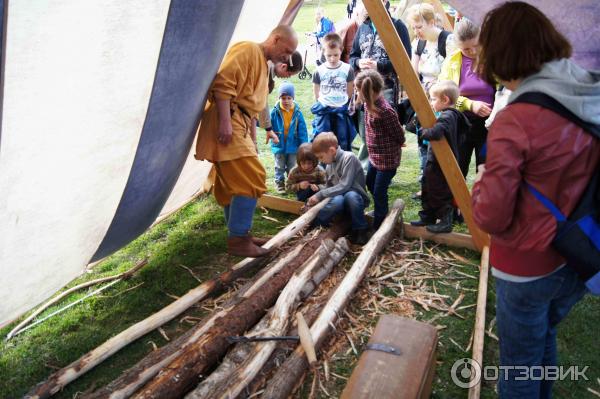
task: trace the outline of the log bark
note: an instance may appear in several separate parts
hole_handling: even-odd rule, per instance
[[[168,322],[199,301],[216,294],[235,281],[265,263],[268,259],[262,258],[246,258],[232,267],[231,269],[191,290],[183,296],[158,312],[128,328],[65,367],[52,374],[47,380],[40,383],[26,395],[32,398],[47,398],[59,391],[68,384],[93,368],[124,347],[142,336]],[[323,201],[287,226],[265,244],[265,248],[278,248],[303,229],[313,220],[324,205]]]
[[[247,363],[247,359],[255,353],[259,345],[252,343],[240,343],[233,348],[221,363],[217,369],[191,392],[187,395],[185,399],[195,399],[213,397],[218,397],[219,393],[226,392],[234,398],[241,390],[233,394],[231,388],[231,382],[235,377],[235,373],[239,375],[237,371],[243,364]],[[329,274],[335,265],[339,263],[349,250],[346,239],[340,238],[333,249],[324,260],[324,264],[315,270],[311,276],[307,276],[300,291],[294,293],[293,296],[303,299],[309,296],[320,282]],[[286,332],[282,329],[276,333],[273,330],[273,326],[269,327],[270,323],[275,315],[282,310],[278,306],[286,293],[293,284],[293,277],[280,296],[274,309],[257,324],[247,335],[265,335],[266,330],[271,335],[282,335]],[[253,373],[246,378],[242,388],[255,378],[268,358],[266,356],[264,363],[254,367]]]
[[[268,285],[281,289],[294,270],[299,265],[318,248],[320,241],[326,238],[337,238],[345,233],[348,228],[347,224],[332,227],[329,231],[320,233],[317,237],[306,245],[300,251],[289,254],[282,260],[265,272],[261,272],[253,282],[245,285],[243,289],[218,312],[209,316],[191,330],[164,347],[151,353],[107,386],[88,397],[95,398],[122,398],[131,396],[142,386],[153,378],[156,374],[173,361],[191,346],[201,347],[199,342],[204,340],[210,331],[217,333],[214,351],[207,352],[204,358],[208,362],[213,362],[220,357],[227,348],[227,344],[224,337],[228,335],[239,335],[256,323],[266,310],[275,301],[275,295],[263,304],[248,301],[254,296],[265,299],[262,288],[265,279]],[[283,267],[283,264],[290,263],[292,258],[297,258],[298,262],[291,263],[291,266]],[[286,280],[278,279],[278,275],[287,275]],[[271,284],[276,280],[280,286]],[[278,270],[277,275],[273,276],[274,270]],[[264,279],[265,274],[273,277]],[[219,341],[219,333],[223,336]]]
[[[482,252],[480,273],[479,280],[477,304],[473,338],[473,342],[472,359],[479,364],[479,366],[483,367],[483,352],[485,332],[485,324],[488,280],[489,268],[489,247],[484,247]],[[479,399],[481,388],[481,382],[479,382],[470,388],[468,394],[468,399]]]
[[[404,203],[397,199],[388,215],[378,230],[364,247],[361,253],[341,283],[336,289],[310,330],[314,342],[317,349],[324,343],[330,329],[337,317],[343,310],[367,273],[369,267],[391,238],[396,224],[396,220],[404,208]],[[297,382],[302,376],[309,366],[306,356],[302,347],[298,346],[269,382],[261,398],[269,399],[278,398],[287,398],[291,393]]]

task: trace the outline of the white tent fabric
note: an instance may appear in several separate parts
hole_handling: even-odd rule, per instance
[[[220,0],[186,2],[178,0],[82,2],[78,0],[49,0],[45,1],[1,2],[8,21],[5,27],[4,86],[0,143],[0,290],[0,327],[44,300],[81,273],[92,258],[109,254],[137,236],[160,215],[178,208],[202,187],[211,165],[193,160],[190,151],[206,93],[235,28],[234,40],[262,40],[281,18],[288,1],[277,0],[230,0],[225,8]]]

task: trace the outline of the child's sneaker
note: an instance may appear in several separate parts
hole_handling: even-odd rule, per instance
[[[285,182],[283,181],[280,181],[276,182],[276,189],[277,193],[282,194],[286,193]]]

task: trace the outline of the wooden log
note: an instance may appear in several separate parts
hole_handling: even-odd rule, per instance
[[[82,375],[133,341],[164,324],[180,314],[194,304],[221,291],[222,289],[266,262],[267,258],[246,258],[232,267],[231,269],[191,290],[183,296],[158,312],[128,328],[124,331],[111,338],[98,347],[84,355],[64,368],[52,374],[47,380],[42,382],[32,389],[28,394],[32,398],[48,398]],[[313,220],[324,205],[324,200],[287,226],[265,244],[265,248],[278,248],[303,229]]]
[[[413,226],[408,223],[403,223],[403,228],[404,236],[408,238],[420,238],[449,246],[460,248],[466,248],[474,251],[478,251],[478,249],[475,245],[471,236],[471,235],[453,232],[449,233],[440,233],[438,234],[429,232],[426,228],[423,227]]]
[[[66,290],[54,298],[44,304],[37,309],[29,316],[10,331],[7,335],[6,340],[10,339],[16,335],[31,321],[49,307],[57,303],[64,298],[72,293],[84,288],[104,282],[120,279],[127,279],[140,269],[147,264],[147,259],[139,262],[129,270],[114,276],[109,276],[88,281]]]
[[[223,360],[216,370],[215,370],[191,392],[186,397],[187,399],[202,398],[223,390],[223,386],[230,380],[233,373],[238,367],[246,361],[256,346],[251,343],[239,343],[233,348]],[[345,238],[340,238],[336,243],[334,248],[326,259],[322,267],[316,270],[304,285],[299,294],[300,299],[307,298],[314,290],[319,283],[330,273],[334,266],[339,263],[349,250],[349,244]],[[257,335],[264,335],[264,331],[267,330],[271,314],[268,314],[258,323],[246,335],[252,336]],[[297,332],[291,332],[285,335],[297,335]]]
[[[331,327],[336,320],[338,315],[342,312],[368,271],[369,266],[373,263],[376,257],[387,244],[391,238],[396,224],[396,219],[401,215],[404,205],[403,200],[396,200],[388,215],[380,227],[365,246],[355,262],[329,300],[310,330],[315,346],[318,350],[325,340]],[[304,373],[309,365],[302,347],[298,346],[294,352],[278,370],[268,384],[263,394],[262,398],[287,398],[292,392],[294,386]]]
[[[375,25],[400,81],[407,92],[414,110],[419,116],[419,121],[424,128],[430,128],[435,124],[436,119],[427,97],[411,64],[409,57],[404,48],[388,14],[384,6],[380,0],[363,0],[372,21]],[[442,137],[442,140],[429,142],[433,150],[455,199],[460,208],[471,233],[476,246],[481,249],[485,246],[489,246],[489,236],[476,225],[472,216],[471,197],[465,181],[459,168],[456,160],[446,140]]]
[[[430,398],[436,360],[437,334],[436,328],[429,324],[406,318],[393,315],[383,315],[379,320],[375,329],[367,345],[383,345],[383,348],[392,348],[397,351],[393,353],[388,353],[381,350],[365,350],[361,355],[341,396],[342,399],[368,399],[390,398],[403,399]]]
[[[173,361],[191,345],[195,345],[207,335],[209,331],[226,330],[221,336],[241,334],[258,321],[260,317],[272,303],[276,299],[274,298],[262,305],[255,304],[255,308],[245,305],[249,298],[245,294],[249,291],[256,291],[257,284],[253,282],[248,284],[233,298],[224,305],[222,310],[209,316],[191,330],[162,348],[152,352],[110,384],[89,396],[93,398],[123,398],[131,396],[144,384],[150,380],[164,367]],[[286,269],[288,279],[295,267],[300,264],[318,248],[320,241],[327,238],[336,239],[345,234],[349,227],[349,223],[332,226],[331,230],[321,232],[317,237],[303,247],[299,253],[286,255],[286,258],[293,256],[303,261],[292,265]],[[220,357],[227,348],[227,344],[223,339],[219,344],[218,351],[209,353],[209,360]],[[233,318],[234,328],[226,328],[232,326],[221,323],[227,315],[227,319]],[[291,263],[291,259],[280,260],[286,263]],[[270,285],[277,275],[267,281]],[[286,285],[279,278],[278,284]],[[265,274],[257,276],[258,280]],[[279,274],[283,272],[279,267]],[[262,293],[262,289],[258,294]]]
[[[299,301],[299,295],[315,270],[321,266],[330,256],[334,250],[334,245],[332,241],[324,250],[322,255],[317,253],[306,261],[302,270],[291,278],[289,282],[281,293],[275,305],[268,316],[265,328],[261,334],[277,336],[283,335],[291,321],[293,312]],[[268,342],[254,343],[248,355],[241,365],[234,370],[221,384],[212,386],[208,392],[197,395],[193,393],[185,398],[204,398],[208,399],[221,398],[229,398],[238,396],[247,385],[253,380],[272,354],[277,344],[274,340]],[[346,243],[344,250],[335,255],[338,262],[349,249]]]
[[[413,226],[408,223],[403,223],[402,227],[404,231],[405,236],[409,238],[420,238],[442,244],[459,248],[466,248],[475,251],[479,251],[473,240],[472,236],[468,234],[458,233],[453,232],[449,233],[436,234],[428,231],[423,227]],[[299,201],[282,198],[274,196],[264,195],[259,201],[259,205],[266,208],[288,213],[300,215],[300,209],[304,204]]]
[[[155,378],[148,382],[134,397],[139,398],[173,398],[182,396],[193,388],[198,382],[198,377],[202,375],[224,355],[230,344],[226,340],[227,336],[240,335],[257,323],[276,300],[279,293],[288,282],[293,274],[317,248],[310,248],[307,244],[304,248],[311,252],[298,255],[293,261],[287,263],[280,272],[269,279],[268,283],[262,284],[260,290],[254,292],[237,305],[230,309],[226,317],[219,317],[215,322],[194,344],[187,347],[174,359],[167,364]],[[338,239],[347,229],[336,229],[334,225],[330,230],[321,233],[318,240],[312,240],[318,245],[327,238]]]
[[[454,27],[447,15],[445,10],[443,6],[440,1],[441,0],[430,0],[436,14],[440,16],[444,30],[448,31],[449,32],[453,32]]]
[[[477,301],[475,325],[474,328],[473,340],[472,359],[479,364],[479,366],[483,367],[483,352],[485,332],[485,324],[488,280],[489,268],[489,247],[484,247],[482,252]],[[468,398],[471,399],[477,399],[480,397],[481,385],[481,381],[480,381],[469,389]]]

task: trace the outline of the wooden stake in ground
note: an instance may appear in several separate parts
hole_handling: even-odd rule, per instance
[[[33,398],[46,398],[54,394],[73,381],[133,341],[164,324],[180,314],[194,304],[220,291],[225,287],[268,260],[264,258],[246,258],[221,275],[204,283],[193,289],[183,296],[158,312],[139,322],[113,337],[101,345],[64,368],[54,373],[45,381],[37,385],[28,395]],[[294,236],[311,222],[328,201],[322,201],[283,229],[264,245],[265,248],[277,248]]]
[[[479,280],[476,316],[474,330],[472,359],[477,362],[480,366],[483,366],[483,353],[485,330],[485,322],[486,308],[489,265],[489,247],[484,247],[482,252],[480,273]],[[468,399],[477,399],[480,397],[481,383],[479,382],[469,389]]]
[[[419,116],[420,123],[425,129],[433,126],[436,120],[426,95],[415,72],[412,67],[408,56],[392,23],[391,19],[384,6],[380,0],[363,0],[372,21],[376,26],[378,33],[399,78],[410,99],[412,107]],[[446,140],[443,138],[438,141],[431,141],[430,143],[454,197],[459,206],[472,235],[475,245],[480,249],[489,245],[489,236],[485,233],[474,223],[471,206],[471,197],[455,158]]]
[[[367,273],[370,266],[381,251],[387,245],[393,234],[396,221],[405,206],[402,200],[396,200],[388,215],[380,227],[365,246],[357,259],[329,300],[310,330],[313,341],[317,349],[322,345],[338,315],[341,314]],[[269,399],[278,398],[286,398],[291,394],[294,387],[309,365],[303,349],[299,345],[269,382],[261,398]]]

